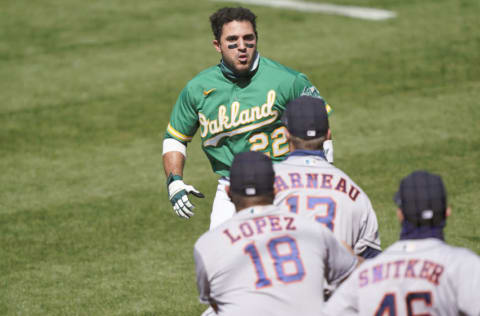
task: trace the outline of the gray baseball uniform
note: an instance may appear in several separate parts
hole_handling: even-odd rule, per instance
[[[311,315],[318,315],[323,306],[323,290],[324,280],[334,283],[341,281],[352,272],[358,262],[335,238],[331,232],[315,222],[298,215],[281,212],[274,206],[258,206],[240,211],[227,221],[213,230],[207,232],[199,238],[194,247],[194,255],[200,301],[204,303],[215,302],[219,308],[219,315],[239,316],[252,315],[272,316]]]
[[[378,222],[370,200],[360,187],[342,171],[326,161],[321,152],[305,151],[295,151],[283,162],[274,164],[275,176],[275,190],[276,194],[274,204],[291,212],[300,214],[317,220],[329,228],[339,240],[343,240],[354,249],[354,253],[359,255],[368,247],[381,251],[378,233]]]
[[[409,315],[433,315],[438,316],[449,315],[453,316],[462,315],[480,316],[479,292],[480,288],[480,257],[466,249],[450,246],[436,238],[417,240],[404,240],[396,242],[377,257],[366,261],[342,284],[329,300],[323,313],[330,316],[339,315]]]

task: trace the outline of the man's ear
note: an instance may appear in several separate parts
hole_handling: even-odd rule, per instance
[[[289,146],[289,151],[292,152],[295,150],[294,146],[291,141],[291,135],[288,130],[288,129],[285,128],[285,134],[287,141],[287,142]]]
[[[327,132],[326,139],[327,140],[331,140],[332,138],[331,133],[331,129],[329,128]]]
[[[397,217],[401,223],[402,221],[403,223],[404,217],[404,216],[400,208],[398,208],[397,211]]]
[[[231,197],[230,186],[226,185],[225,188],[225,190],[227,194],[231,201]]]
[[[287,141],[290,141],[291,137],[291,135],[288,130],[288,129],[285,128],[285,134]]]
[[[447,219],[452,213],[451,207],[447,207],[446,214]]]
[[[217,52],[221,53],[221,51],[220,42],[218,40],[214,39],[212,42],[213,45],[217,51]]]

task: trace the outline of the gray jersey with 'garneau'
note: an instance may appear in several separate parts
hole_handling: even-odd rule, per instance
[[[239,316],[251,315],[274,316],[300,315],[305,316],[318,315],[323,307],[323,292],[324,280],[333,283],[339,282],[352,272],[358,261],[340,244],[329,230],[311,220],[298,215],[279,212],[276,206],[258,206],[242,210],[220,226],[203,234],[195,244],[194,255],[200,302],[206,303],[213,302],[220,308],[218,315]]]
[[[346,242],[353,249],[355,254],[359,255],[368,247],[380,250],[380,240],[378,234],[378,225],[377,218],[370,201],[365,192],[347,175],[343,171],[328,163],[321,152],[303,151],[294,151],[284,162],[274,164],[275,175],[275,190],[276,194],[274,204],[290,212],[313,218],[327,226],[339,240]]]
[[[459,315],[480,316],[479,292],[480,288],[480,257],[467,249],[450,246],[438,239],[429,238],[416,240],[404,240],[396,242],[377,257],[366,261],[343,283],[330,299],[324,311],[324,316],[347,315],[414,315],[455,316]]]

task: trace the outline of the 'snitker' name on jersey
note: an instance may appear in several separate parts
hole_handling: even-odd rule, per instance
[[[398,260],[386,262],[361,270],[358,276],[359,286],[361,288],[373,283],[376,283],[392,279],[408,278],[413,279],[423,279],[428,281],[436,286],[438,285],[444,269],[443,265],[434,262],[430,260],[418,259],[400,259]]]

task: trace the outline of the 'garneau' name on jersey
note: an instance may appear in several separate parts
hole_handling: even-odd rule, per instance
[[[231,230],[226,228],[223,232],[224,236],[228,237],[229,241],[233,244],[242,239],[251,237],[256,234],[257,235],[262,234],[265,232],[269,232],[292,231],[297,230],[294,224],[294,218],[289,216],[284,216],[268,215],[270,216],[258,217],[239,223],[238,227]]]
[[[331,189],[346,194],[353,202],[357,199],[360,193],[360,190],[350,183],[344,178],[334,179],[334,175],[330,174],[325,174],[309,173],[303,174],[294,172],[288,174],[288,177],[277,175],[275,178],[275,192],[278,193],[284,190],[301,188],[312,189]]]
[[[267,118],[267,120],[244,127],[243,133],[271,123],[277,119],[279,113],[273,109],[276,98],[276,93],[274,90],[270,90],[267,95],[267,102],[260,106],[253,106],[247,109],[240,111],[240,103],[237,101],[232,103],[230,109],[230,116],[225,105],[220,105],[218,108],[218,112],[217,119],[209,120],[203,113],[198,113],[199,117],[199,122],[201,129],[201,137],[204,138],[210,133],[211,136],[221,133],[225,131],[255,122]]]
[[[364,287],[370,284],[374,284],[391,279],[407,278],[412,279],[423,279],[437,286],[438,285],[444,269],[443,265],[428,260],[416,259],[411,259],[407,260],[401,259],[399,260],[383,263],[373,266],[363,270],[358,274],[359,278],[359,287]]]

